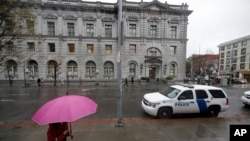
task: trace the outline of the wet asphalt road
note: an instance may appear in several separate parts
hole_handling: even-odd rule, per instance
[[[70,94],[84,95],[94,100],[98,105],[98,109],[95,114],[85,117],[84,120],[105,121],[115,121],[117,113],[117,103],[116,99],[117,95],[117,86],[104,86],[102,85],[98,86],[88,85],[90,86],[83,85],[61,86],[55,87],[48,85],[40,88],[35,85],[28,87],[24,87],[21,85],[10,86],[6,85],[0,85],[0,139],[8,141],[14,138],[7,138],[7,132],[12,132],[12,129],[5,129],[12,127],[13,130],[18,130],[15,128],[22,126],[17,124],[24,122],[33,125],[33,123],[30,118],[39,107],[49,100],[64,95],[68,92]],[[228,93],[230,104],[229,110],[220,114],[218,118],[206,118],[194,116],[179,116],[169,120],[157,120],[157,124],[153,124],[151,128],[155,128],[164,130],[163,124],[173,125],[170,132],[177,133],[187,129],[188,127],[191,131],[194,127],[199,133],[195,133],[196,138],[200,137],[204,138],[209,137],[216,136],[216,130],[220,130],[219,136],[216,140],[225,141],[229,139],[229,125],[234,124],[249,124],[250,114],[250,108],[242,105],[240,98],[245,90],[249,90],[249,85],[236,85],[232,87],[224,87],[224,90]],[[149,122],[154,122],[156,119],[144,113],[140,105],[141,100],[144,94],[148,92],[158,91],[167,86],[163,84],[152,83],[150,84],[145,84],[137,85],[139,84],[130,85],[127,87],[123,87],[123,109],[122,113],[124,122],[130,123],[130,126],[138,124],[138,121],[144,121],[148,124],[147,120],[153,120]],[[184,136],[188,136],[187,133],[182,133],[176,140],[181,140]],[[81,123],[81,120],[76,122],[76,126]],[[44,138],[44,135],[40,134],[41,138]],[[208,130],[210,132],[201,132]],[[4,126],[9,123],[9,126]],[[20,137],[15,139],[20,140]]]

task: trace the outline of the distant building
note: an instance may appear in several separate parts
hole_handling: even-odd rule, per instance
[[[5,73],[0,75],[0,79],[8,79],[10,74],[12,79],[24,79],[24,68],[28,68],[29,78],[35,80],[39,77],[43,77],[47,80],[53,80],[55,75],[72,80],[87,79],[117,79],[117,36],[121,33],[117,33],[117,24],[118,16],[117,3],[92,2],[77,0],[48,0],[37,5],[33,13],[35,31],[39,36],[39,40],[24,35],[25,41],[18,44],[19,47],[26,48],[31,52],[34,51],[33,56],[27,56],[25,60],[16,57],[6,60],[6,66],[1,66]],[[188,16],[193,12],[188,9],[188,4],[172,5],[167,3],[162,3],[157,0],[146,2],[142,0],[139,2],[131,2],[123,0],[123,35],[124,35],[121,53],[122,67],[122,77],[133,77],[137,79],[141,77],[150,77],[151,79],[162,78],[173,75],[175,79],[181,79],[185,76],[186,67],[185,63],[186,57]],[[31,4],[34,0],[20,0],[24,2]],[[19,65],[20,61],[24,62]]]
[[[246,36],[229,41],[222,43],[218,45],[220,58],[219,61],[219,74],[222,76],[229,76],[231,73],[233,77],[238,78],[244,78],[250,81],[250,35],[249,35],[247,36]]]
[[[195,79],[195,77],[204,77],[213,76],[217,76],[218,72],[218,65],[219,55],[217,54],[210,54],[200,55],[194,54],[193,56],[192,54],[191,64],[192,68],[191,73],[192,71],[192,75]]]

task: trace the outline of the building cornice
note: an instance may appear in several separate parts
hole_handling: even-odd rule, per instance
[[[40,8],[46,10],[61,10],[80,11],[98,11],[106,13],[111,13],[116,14],[117,12],[117,3],[109,3],[95,2],[71,1],[72,3],[68,1],[62,0],[60,3],[55,0],[54,1],[44,2],[45,3],[26,2],[22,2],[23,5],[30,5],[28,6],[34,5],[38,8]],[[154,0],[151,2],[129,2],[125,1],[123,7],[123,11],[126,12],[132,11],[135,12],[155,12],[171,14],[178,15],[183,15],[187,16],[191,14],[192,12],[193,11],[187,9],[188,6],[183,4],[178,6],[173,6],[159,2],[158,0]],[[61,3],[64,2],[66,3]],[[174,7],[176,8],[171,8]]]

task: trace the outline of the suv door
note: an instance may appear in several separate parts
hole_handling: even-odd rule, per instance
[[[185,90],[187,91],[183,91],[177,98],[173,106],[174,112],[173,110],[174,114],[196,113],[200,111],[199,110],[197,106],[196,102],[194,98],[194,94],[192,90]]]
[[[211,100],[209,100],[209,97],[206,91],[204,90],[195,90],[196,96],[196,101],[199,108],[199,113],[205,113],[207,110],[209,103],[210,105]]]

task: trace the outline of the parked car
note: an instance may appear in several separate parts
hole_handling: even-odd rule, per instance
[[[241,98],[243,104],[246,105],[250,105],[250,91],[245,91],[243,96]]]
[[[248,80],[239,78],[235,78],[231,81],[235,84],[246,84],[248,82],[246,81]]]
[[[177,85],[173,85],[159,92],[148,93],[144,95],[143,99],[141,102],[142,107],[146,113],[159,118],[166,118],[170,117],[175,114],[186,114],[201,113],[210,116],[216,117],[219,113],[227,110],[229,106],[229,101],[226,93],[222,88],[204,85],[197,85],[179,84]]]

